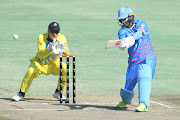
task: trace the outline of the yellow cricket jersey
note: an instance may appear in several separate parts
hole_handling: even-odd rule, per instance
[[[54,62],[58,59],[59,55],[54,54],[53,52],[49,52],[47,48],[48,44],[51,43],[47,40],[48,36],[48,33],[44,33],[44,34],[39,35],[38,42],[38,51],[35,57],[36,58],[33,58],[29,61],[33,62],[31,61],[37,61],[41,64],[51,64],[56,63]],[[65,55],[69,55],[69,52],[67,42],[65,36],[62,34],[58,33],[58,35],[57,39],[61,40],[59,41],[63,43],[66,48],[65,47],[65,52],[62,53]],[[54,43],[57,44],[57,43],[58,42]]]

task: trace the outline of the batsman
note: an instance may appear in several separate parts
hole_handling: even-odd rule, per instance
[[[48,27],[48,32],[43,34],[40,34],[38,38],[38,51],[35,57],[30,60],[31,63],[22,81],[20,89],[20,91],[10,100],[15,101],[20,101],[24,100],[25,95],[27,92],[34,78],[38,77],[41,74],[50,75],[50,74],[59,76],[60,70],[60,63],[59,56],[60,54],[69,55],[69,51],[67,43],[66,38],[64,35],[59,33],[60,32],[60,28],[58,23],[56,22],[51,22]],[[63,81],[62,90],[64,92],[66,88],[67,73],[66,64],[64,63],[62,63],[62,70],[63,78],[62,76]],[[60,99],[60,84],[58,81],[57,87],[54,94],[53,95],[54,98]],[[62,100],[64,100],[65,102],[66,99],[63,95]]]
[[[137,83],[138,83],[139,102],[139,106],[134,110],[138,112],[148,111],[148,107],[150,106],[149,99],[150,99],[151,85],[151,81],[153,78],[155,71],[156,62],[156,58],[153,47],[152,46],[149,35],[149,29],[146,23],[146,22],[139,20],[135,20],[134,18],[134,14],[131,8],[127,7],[122,7],[118,12],[118,16],[117,20],[122,26],[118,33],[119,38],[121,41],[120,45],[118,47],[122,50],[128,50],[129,57],[128,60],[128,66],[126,76],[126,80],[125,87],[120,89],[120,95],[122,99],[122,101],[115,107],[124,108],[127,104],[131,104],[134,96],[134,92],[133,90]]]

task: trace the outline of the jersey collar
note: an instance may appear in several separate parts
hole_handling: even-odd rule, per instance
[[[134,27],[137,22],[134,18],[134,24],[129,28],[132,29]]]
[[[50,42],[54,41],[49,37],[49,36],[48,34],[47,40]]]

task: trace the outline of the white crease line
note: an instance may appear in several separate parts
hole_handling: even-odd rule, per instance
[[[77,103],[75,104],[68,104],[71,105],[75,105],[73,106],[78,105],[76,106],[83,105],[115,105],[119,103]],[[57,105],[69,105],[65,103],[61,104],[54,104]]]
[[[117,103],[79,103],[77,104],[81,104],[94,105],[106,105],[119,104]]]
[[[61,111],[66,110],[72,110],[70,109],[0,109],[0,111],[7,111],[5,110],[9,111],[7,110],[16,111],[21,111],[22,110],[31,111],[35,110],[40,111],[55,111],[53,110],[59,111],[57,110]],[[75,104],[72,104],[76,106],[77,105],[78,106],[82,104],[91,105],[108,105],[117,104],[115,103],[79,103]],[[180,108],[180,107],[171,107],[167,105],[164,105],[164,104],[153,101],[149,101],[152,103],[158,104],[165,107],[170,108]],[[64,105],[66,105],[65,103]]]
[[[180,108],[180,107],[171,107],[167,105],[164,105],[164,104],[152,101],[149,102],[153,103],[158,104],[165,107],[170,108]]]
[[[4,111],[8,110],[9,112],[9,110],[14,111],[19,111],[23,110],[30,111],[38,110],[43,111],[41,110],[50,111],[52,110],[53,112],[54,110],[58,111],[58,110],[62,111],[67,110],[72,110],[70,109],[0,109],[0,111]]]

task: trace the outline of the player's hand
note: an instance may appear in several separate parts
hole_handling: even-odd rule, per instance
[[[135,41],[135,38],[132,36],[128,36],[127,38],[123,38],[122,40],[122,44],[118,47],[122,50],[126,50],[134,45]]]
[[[58,52],[59,50],[59,53],[62,53],[66,51],[64,50],[65,48],[64,44],[62,42],[61,43],[59,39],[57,39],[57,43],[56,48]]]
[[[126,40],[128,41],[129,47],[132,47],[134,45],[135,41],[135,40],[134,36],[128,36]]]
[[[55,44],[54,46],[53,42],[50,42],[47,47],[47,48],[49,52],[53,52],[54,48],[55,50]]]
[[[54,39],[53,41],[48,44],[47,48],[49,52],[52,52],[56,54],[57,55],[61,53],[61,52],[57,50],[55,44],[56,40]]]
[[[127,50],[128,48],[129,47],[127,38],[123,38],[121,44],[119,46],[120,49],[123,50]]]

